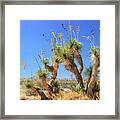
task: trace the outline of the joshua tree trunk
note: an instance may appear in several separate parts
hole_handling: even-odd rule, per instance
[[[87,92],[88,96],[93,97],[93,90],[95,86],[96,80],[97,71],[100,65],[100,61],[99,58],[95,57],[94,60],[94,64],[92,70],[92,74],[90,80],[89,84],[88,82],[88,87]]]
[[[52,79],[56,79],[57,75],[58,67],[59,67],[58,63],[54,63],[53,66],[54,70],[53,68],[52,77]]]
[[[87,93],[88,87],[88,83],[89,85],[90,81],[91,76],[90,75],[87,79],[86,91]]]
[[[78,50],[75,50],[74,55],[74,56],[77,60],[80,65],[79,68],[80,75],[82,73],[83,67],[83,63],[82,58]]]
[[[57,75],[57,71],[59,66],[58,67],[58,63],[54,63],[53,66],[49,66],[48,64],[45,64],[45,68],[50,72],[52,73],[52,75],[51,79],[56,79]]]
[[[40,79],[39,80],[40,85],[44,88],[42,89],[44,89],[50,92],[52,92],[52,87],[46,82],[46,78],[42,78]]]
[[[87,80],[86,91],[87,93],[88,87],[88,83],[89,85],[92,74],[92,69],[89,74]]]
[[[66,59],[64,63],[63,63],[66,69],[75,74],[77,82],[80,83],[81,87],[83,87],[83,82],[81,74],[80,74],[76,65],[73,60],[69,61],[71,60]]]
[[[39,89],[38,89],[34,87],[32,88],[33,92],[37,95],[40,95],[41,96],[41,100],[50,100],[52,98],[48,98],[44,93],[44,92]]]

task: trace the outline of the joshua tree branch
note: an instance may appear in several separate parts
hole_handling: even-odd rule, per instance
[[[88,96],[93,97],[93,90],[95,86],[96,81],[97,71],[100,65],[100,58],[98,57],[99,58],[95,57],[94,62],[93,69],[92,67],[92,72],[91,76],[90,81],[88,84],[88,87],[87,92]]]
[[[82,58],[78,50],[75,50],[74,55],[74,56],[77,60],[79,64],[80,65],[78,69],[79,69],[79,73],[81,74],[83,70],[83,63]]]
[[[52,76],[51,79],[56,79],[57,75],[58,65],[56,62],[57,65],[55,66],[56,65],[50,66],[47,64],[45,64],[45,69],[47,69],[50,73],[51,71]]]
[[[45,69],[46,69],[50,72],[52,73],[54,69],[53,66],[49,66],[48,64],[45,64]]]
[[[75,74],[76,78],[76,79],[78,82],[79,83],[80,83],[83,88],[83,82],[81,74],[80,74],[76,65],[74,62],[75,61],[73,61],[68,60],[64,62],[64,65],[66,69]]]

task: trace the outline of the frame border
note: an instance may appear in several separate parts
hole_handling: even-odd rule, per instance
[[[1,4],[1,20],[0,18],[1,26],[1,34],[0,32],[1,37],[0,46],[1,44],[0,55],[0,88],[1,86],[0,93],[0,119],[114,119],[119,120],[120,116],[120,113],[119,108],[120,110],[119,102],[120,98],[119,97],[119,67],[120,69],[119,62],[119,57],[120,59],[119,50],[120,52],[119,43],[119,33],[120,23],[119,19],[120,9],[120,1],[118,0],[104,0],[98,1],[92,0],[80,0],[76,1],[72,0],[59,1],[51,0],[43,1],[2,1]],[[115,5],[115,115],[5,115],[5,5]]]

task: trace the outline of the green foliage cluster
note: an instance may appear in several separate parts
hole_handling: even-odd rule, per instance
[[[27,80],[25,83],[25,86],[29,89],[33,87],[34,85],[32,81],[31,80]]]
[[[50,83],[50,84],[53,88],[53,92],[58,93],[59,93],[61,87],[60,84],[59,80],[55,79],[56,80],[52,80]]]
[[[68,48],[73,50],[73,53],[75,49],[76,50],[77,48],[77,50],[81,48],[82,48],[82,43],[75,39],[72,39],[66,43],[68,46]]]
[[[93,48],[90,48],[90,55],[92,55],[92,54],[96,56],[96,57],[100,57],[100,48],[95,47],[91,47]]]
[[[32,96],[30,95],[36,96],[36,92],[35,94],[34,91],[31,89],[35,88],[41,90],[39,89],[43,89],[42,88],[39,83],[36,82],[32,80],[23,80],[25,81],[21,81],[21,86],[24,91],[25,89],[25,94],[28,96]]]
[[[98,80],[97,79],[94,89],[95,92],[99,92],[100,90],[100,81]]]
[[[44,58],[42,61],[43,64],[48,64],[49,62],[47,58]]]
[[[22,82],[21,80],[21,85],[23,88],[30,89],[34,86],[34,84],[32,80],[23,80]]]
[[[72,86],[71,84],[71,89],[76,92],[78,93],[83,90],[80,84],[73,84]]]
[[[85,90],[81,88],[80,84],[73,84],[72,86],[71,84],[71,89],[74,91],[80,93],[78,92]],[[100,81],[98,79],[95,84],[95,86],[93,90],[95,91],[93,92],[99,92],[100,90]],[[84,87],[86,83],[87,82],[84,82]]]
[[[54,48],[53,55],[53,61],[54,59],[59,61],[57,62],[61,62],[60,63],[64,61],[66,59],[71,59],[72,55],[73,55],[75,50],[80,50],[78,49],[82,48],[82,44],[78,41],[76,39],[72,39],[68,41],[61,47],[58,47]]]
[[[45,69],[41,69],[37,71],[37,74],[38,78],[47,78],[49,76],[49,72]]]

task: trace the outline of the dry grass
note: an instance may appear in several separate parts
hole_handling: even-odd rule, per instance
[[[76,93],[78,92],[72,91],[67,92],[61,91],[60,92],[56,94],[52,94],[52,96],[50,96],[50,94],[46,91],[44,92],[47,97],[52,99],[53,100],[91,100],[91,98],[90,98],[85,94],[82,92]],[[23,100],[41,100],[41,96],[40,95],[32,96],[34,95],[29,96],[25,94],[21,94],[21,95],[20,99]],[[99,95],[98,94],[100,93],[97,93],[98,100],[99,99],[100,99]]]

